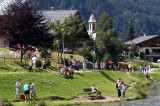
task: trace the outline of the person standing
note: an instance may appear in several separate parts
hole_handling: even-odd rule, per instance
[[[147,72],[149,72],[149,65],[147,65]]]
[[[32,72],[32,61],[30,59],[29,66],[29,70],[28,68],[29,72]]]
[[[100,65],[100,69],[103,70],[103,62],[101,62]]]
[[[47,71],[46,70],[46,62],[44,57],[42,61],[43,72]]]
[[[98,62],[96,60],[95,65],[95,69],[98,69]]]
[[[122,99],[125,99],[125,93],[127,89],[126,83],[125,85],[122,81]]]
[[[76,60],[74,59],[72,63],[73,69],[77,68],[76,67]]]
[[[29,82],[30,86],[30,91],[31,89],[30,95],[32,99],[33,96],[33,100],[35,100],[36,94],[36,89],[35,85],[31,82]]]
[[[82,62],[83,64],[83,71],[85,71],[87,62],[85,56]]]
[[[23,86],[25,97],[25,102],[29,101],[30,97],[29,98],[30,91],[29,93],[30,88],[29,84],[25,83],[25,85]],[[28,98],[28,99],[27,100],[27,98]]]
[[[35,54],[34,57],[32,59],[32,63],[34,68],[33,69],[34,73],[35,71],[36,66],[37,58]]]
[[[103,70],[105,70],[105,62],[103,62]]]
[[[18,79],[16,83],[16,94],[15,99],[17,98],[21,98],[18,96],[20,95],[21,85],[21,79]]]
[[[118,84],[118,89],[117,87],[118,91],[118,98],[120,101],[121,93],[121,81],[119,81]]]
[[[130,72],[132,71],[132,67],[131,62],[129,62],[128,69],[129,73]]]
[[[142,66],[140,64],[140,74],[142,71]]]
[[[77,71],[79,71],[80,61],[77,61],[77,65],[76,63],[77,67]]]

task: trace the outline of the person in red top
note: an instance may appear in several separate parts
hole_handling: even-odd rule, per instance
[[[80,61],[77,61],[77,71],[79,71]]]

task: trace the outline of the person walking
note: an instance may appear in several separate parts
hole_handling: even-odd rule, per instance
[[[82,62],[83,64],[83,71],[85,71],[87,62],[85,56]]]
[[[35,54],[34,57],[32,59],[32,63],[34,68],[33,69],[34,73],[35,71],[37,60],[37,58]]]
[[[47,71],[46,70],[46,62],[44,57],[42,61],[43,72]]]
[[[25,85],[23,86],[25,97],[25,102],[29,101],[30,97],[29,98],[30,91],[29,93],[30,88],[29,84],[25,83]]]
[[[33,96],[33,100],[35,100],[36,94],[36,89],[35,85],[31,82],[29,82],[30,86],[30,91],[31,89],[30,95],[32,99]]]
[[[20,96],[21,84],[21,79],[18,79],[16,83],[16,94],[15,99],[18,98],[20,98],[19,94]]]

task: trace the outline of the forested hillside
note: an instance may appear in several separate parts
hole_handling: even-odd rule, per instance
[[[40,9],[44,9],[47,10],[51,8],[49,7],[53,7],[56,9],[75,9],[79,10],[81,15],[83,19],[86,23],[86,25],[88,25],[88,21],[93,9],[95,14],[96,19],[99,20],[99,18],[104,11],[105,11],[108,13],[109,13],[113,20],[114,27],[115,27],[117,32],[117,36],[121,38],[125,38],[126,37],[128,28],[131,22],[135,30],[135,35],[136,37],[142,35],[143,35],[144,31],[147,34],[153,35],[154,34],[160,34],[160,9],[159,4],[160,6],[160,1],[158,0],[32,0],[33,2],[37,2],[39,3]]]

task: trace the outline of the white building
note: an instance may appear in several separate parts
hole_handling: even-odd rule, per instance
[[[91,39],[96,40],[97,39],[96,26],[97,26],[96,23],[96,19],[95,19],[93,11],[92,10],[92,15],[90,17],[89,22],[88,20],[89,26],[89,30],[87,31],[89,36],[90,36]]]

